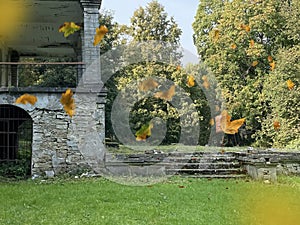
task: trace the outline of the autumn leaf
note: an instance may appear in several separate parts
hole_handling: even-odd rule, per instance
[[[275,61],[273,61],[269,63],[270,67],[270,69],[272,72],[275,68]]]
[[[224,133],[229,134],[233,134],[237,133],[239,128],[242,126],[245,121],[245,118],[243,118],[236,120],[230,121],[231,119],[231,117],[226,110],[223,110],[221,114],[221,128]]]
[[[253,61],[251,65],[253,66],[251,67],[254,67],[258,65],[258,61]]]
[[[23,95],[16,99],[15,103],[18,104],[25,104],[30,103],[28,104],[34,105],[37,101],[37,97],[33,95],[27,94],[23,94]]]
[[[219,39],[220,34],[220,30],[218,29],[214,29],[213,32],[213,40],[216,41]]]
[[[173,96],[175,95],[175,85],[172,85],[169,90],[168,90],[164,92],[158,92],[154,94],[154,96],[155,98],[159,98],[163,99],[167,101],[171,101]]]
[[[80,30],[80,26],[77,25],[73,22],[66,22],[61,26],[59,28],[59,32],[63,32],[64,33],[64,37],[67,37],[77,31]]]
[[[189,87],[193,87],[195,84],[195,80],[194,76],[190,75],[188,75],[187,80],[187,86]]]
[[[286,81],[288,89],[291,90],[293,89],[295,85],[293,81],[289,79],[289,80]]]
[[[249,46],[250,48],[254,47],[255,42],[254,41],[252,38],[249,43]]]
[[[209,122],[210,125],[213,126],[214,126],[214,119],[212,117]]]
[[[202,84],[205,89],[209,89],[210,85],[210,84],[206,75],[205,74],[202,78],[203,82],[204,80],[203,84]]]
[[[250,32],[251,28],[250,30],[250,26],[243,24],[241,24],[240,27],[247,32]]]
[[[153,128],[153,124],[150,120],[150,122],[145,124],[135,133],[136,139],[138,141],[144,141],[149,137],[151,136],[151,129]]]
[[[145,91],[145,92],[149,90],[155,89],[158,85],[158,83],[153,79],[152,78],[148,78],[148,79],[142,81],[138,86],[139,90],[141,91]]]
[[[94,40],[93,45],[95,46],[99,44],[103,38],[104,36],[108,31],[107,27],[103,25],[102,25],[98,28],[96,28],[96,33],[94,37]]]
[[[179,64],[176,68],[177,71],[180,71],[181,70],[181,66]]]
[[[62,93],[62,96],[60,100],[61,103],[64,107],[65,112],[71,117],[74,115],[75,111],[74,112],[75,106],[75,102],[73,97],[72,99],[73,93],[71,89],[67,89],[65,93]]]
[[[272,62],[273,60],[272,56],[269,55],[267,58],[269,62]]]
[[[275,130],[278,130],[280,127],[281,126],[279,121],[275,120],[273,123],[273,126]]]
[[[236,49],[237,45],[234,43],[233,44],[232,43],[230,47],[232,48],[230,49]]]

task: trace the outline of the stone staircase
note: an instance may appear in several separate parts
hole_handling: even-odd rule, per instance
[[[208,178],[240,178],[246,176],[246,172],[242,164],[238,160],[234,153],[226,152],[227,153],[215,152],[206,152],[184,153],[179,152],[171,153],[152,152],[144,154],[140,153],[134,154],[110,154],[112,153],[106,154],[105,167],[114,174],[118,174],[124,176],[135,176],[139,175],[146,176],[164,176],[179,175],[191,177]]]

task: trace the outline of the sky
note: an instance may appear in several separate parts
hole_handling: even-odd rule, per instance
[[[168,16],[173,16],[175,20],[183,32],[181,36],[181,44],[184,49],[196,56],[197,56],[196,46],[194,46],[192,37],[193,33],[192,24],[194,20],[198,6],[199,0],[158,0],[159,3],[164,6]],[[129,24],[132,16],[135,10],[139,8],[140,6],[144,7],[152,0],[102,0],[101,9],[111,10],[113,13],[115,21],[121,24]]]

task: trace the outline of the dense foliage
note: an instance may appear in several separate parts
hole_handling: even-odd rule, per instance
[[[299,85],[300,81],[299,68],[299,16],[300,0],[267,0],[263,1],[253,0],[249,1],[237,0],[230,1],[208,0],[201,0],[193,26],[194,32],[194,41],[203,62],[212,70],[218,81],[225,103],[223,107],[228,109],[234,117],[247,117],[246,125],[249,141],[265,147],[271,146],[282,147],[288,146],[299,147],[299,113],[296,112],[299,107]],[[295,85],[293,89],[289,90],[286,83],[290,79]],[[273,126],[277,119],[280,123],[280,127]]]

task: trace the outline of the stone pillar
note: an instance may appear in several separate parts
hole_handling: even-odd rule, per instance
[[[78,86],[76,91],[78,92],[99,93],[103,86],[101,81],[100,66],[100,50],[99,46],[95,46],[93,45],[95,33],[96,33],[96,28],[99,27],[99,9],[101,4],[101,0],[80,0],[81,4],[83,8],[84,25],[84,29],[82,35],[82,60],[85,64],[81,78],[79,78]]]

